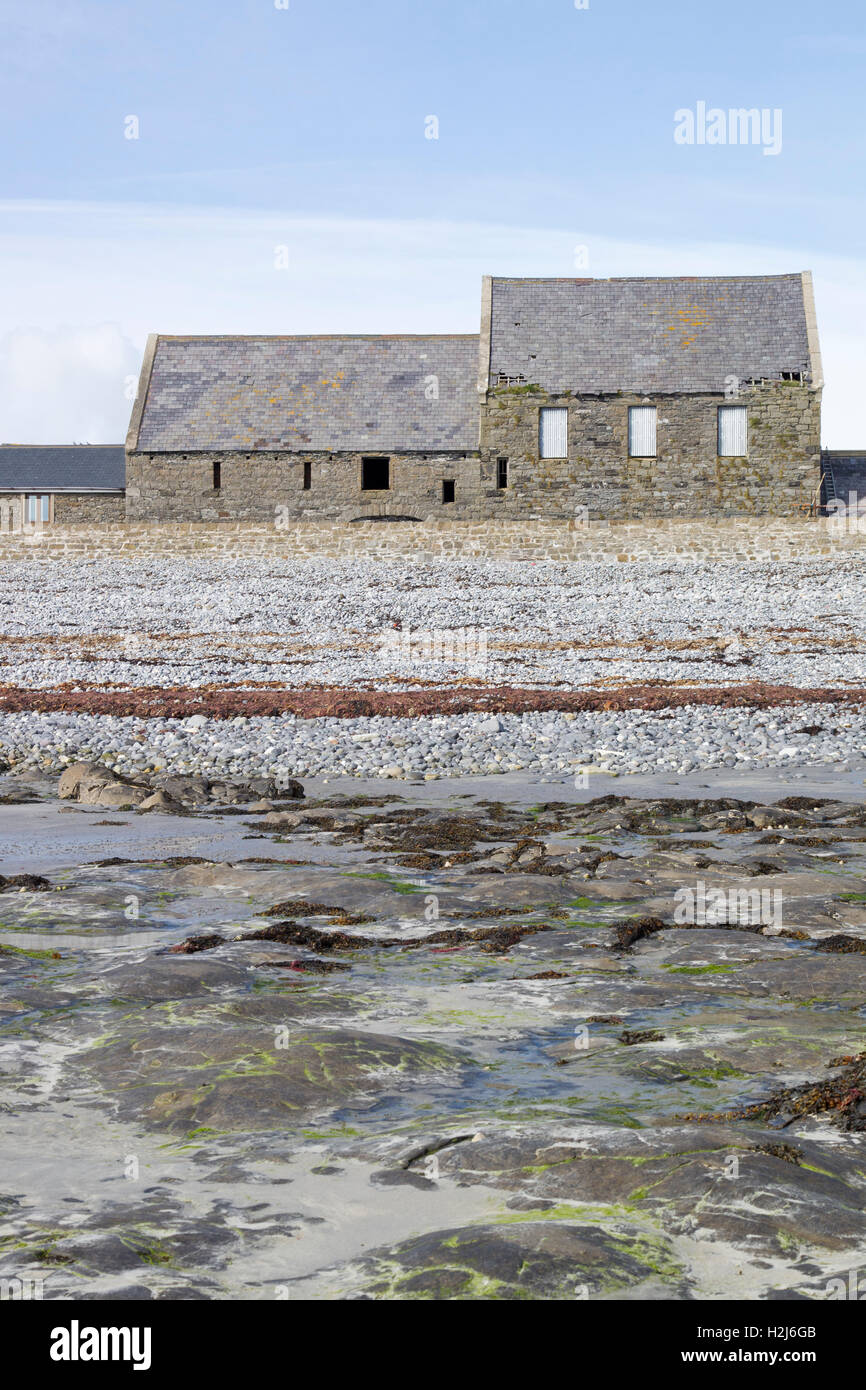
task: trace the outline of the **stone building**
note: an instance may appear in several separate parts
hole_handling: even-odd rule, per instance
[[[127,441],[127,517],[132,520],[354,519],[382,515],[428,518],[627,518],[801,513],[814,504],[821,480],[820,419],[822,371],[810,272],[775,276],[611,279],[483,279],[480,335],[268,337],[150,337]]]
[[[54,524],[62,525],[92,522],[120,522],[124,521],[125,454],[123,445],[99,446],[82,445],[62,446],[2,445],[0,449],[0,531],[19,531]]]
[[[824,450],[822,454],[821,500],[823,513],[838,518],[843,515],[856,514],[861,520],[866,518],[866,455],[863,451],[839,450]]]

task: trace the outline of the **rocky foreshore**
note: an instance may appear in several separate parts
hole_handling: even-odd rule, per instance
[[[257,784],[119,777],[100,764],[68,767],[59,779],[5,777],[0,784],[2,1018],[4,1022],[0,1278],[50,1299],[825,1299],[861,1264],[866,1243],[866,1185],[861,1157],[866,1118],[866,804],[829,795],[545,797],[544,779],[525,779],[504,802],[450,791],[452,783],[320,796],[293,786],[273,808]],[[151,796],[170,799],[174,816],[138,815]]]

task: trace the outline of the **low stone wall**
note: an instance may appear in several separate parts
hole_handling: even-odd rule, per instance
[[[21,559],[49,561],[76,558],[206,555],[243,559],[253,556],[294,557],[366,557],[383,560],[488,558],[509,561],[588,561],[602,563],[673,559],[686,561],[808,558],[866,552],[866,524],[861,535],[853,520],[848,530],[836,520],[773,519],[687,520],[612,523],[544,522],[498,524],[465,522],[380,523],[293,522],[284,527],[226,522],[215,524],[178,523],[54,526],[30,533],[0,534],[0,562]]]

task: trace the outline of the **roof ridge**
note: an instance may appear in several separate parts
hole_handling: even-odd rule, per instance
[[[0,444],[0,449],[39,449],[56,451],[62,449],[78,450],[93,449],[124,449],[123,443],[111,444],[38,444],[9,442]]]
[[[324,334],[305,333],[295,334],[271,334],[267,333],[247,334],[165,334],[159,332],[156,336],[162,341],[210,340],[217,341],[331,341],[367,340],[371,341],[392,340],[396,341],[419,340],[423,341],[438,340],[448,341],[477,339],[480,335],[476,332],[456,334],[419,333],[363,334],[334,333]]]
[[[577,276],[559,277],[491,276],[493,282],[516,284],[600,284],[637,282],[676,283],[702,281],[708,282],[741,281],[766,281],[797,278],[804,272],[798,271],[767,274],[718,275],[624,276],[594,277]]]

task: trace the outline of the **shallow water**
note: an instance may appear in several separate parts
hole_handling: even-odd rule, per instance
[[[360,828],[276,834],[251,813],[166,816],[113,812],[56,801],[53,783],[3,778],[0,793],[32,786],[32,803],[0,806],[0,871],[45,874],[51,890],[0,893],[0,1033],[3,1237],[0,1276],[41,1278],[46,1298],[569,1297],[576,1270],[597,1297],[767,1297],[780,1288],[810,1289],[862,1254],[866,1237],[862,1138],[819,1115],[795,1121],[781,1137],[802,1154],[800,1164],[753,1148],[780,1138],[761,1118],[699,1122],[689,1116],[727,1112],[827,1074],[827,1061],[866,1050],[866,954],[816,954],[819,937],[841,932],[866,940],[866,829],[830,828],[829,849],[761,844],[762,832],[684,831],[708,850],[659,851],[681,828],[592,828],[538,809],[547,801],[582,807],[592,796],[775,799],[794,793],[861,802],[864,770],[655,779],[593,777],[591,790],[518,776],[415,784],[309,781],[306,803],[349,795],[402,797],[354,812]],[[612,949],[614,925],[649,912],[670,922],[675,891],[696,878],[782,890],[787,924],[807,932],[807,941],[716,928],[661,931],[624,952]],[[403,867],[401,842],[445,810],[486,828],[470,862]],[[544,846],[550,864],[587,846],[622,856],[593,866],[591,853],[562,873],[507,870],[489,857],[529,836]],[[250,937],[252,932],[284,919],[371,939],[362,949],[334,951]],[[491,952],[467,933],[503,924],[545,926]],[[166,953],[193,934],[223,935],[215,950]],[[457,929],[458,941],[403,949],[442,928]],[[388,832],[387,814],[413,806],[419,814]],[[656,1030],[659,1040],[627,1045],[623,1031]],[[269,907],[295,898],[308,908],[263,917]],[[742,878],[758,855],[778,872]],[[344,926],[321,905],[370,919]],[[367,821],[386,826],[375,846],[362,838]],[[737,1183],[723,1177],[732,1153],[743,1160]],[[488,822],[489,802],[502,803],[504,820]],[[169,865],[171,856],[200,856],[206,863]],[[551,1164],[544,1155],[558,1146],[573,1156]]]

